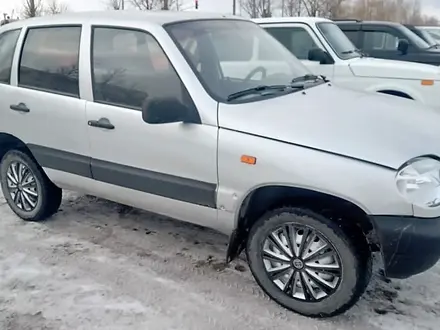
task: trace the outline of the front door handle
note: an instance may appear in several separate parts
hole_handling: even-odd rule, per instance
[[[101,118],[98,120],[92,120],[88,121],[88,125],[94,127],[102,128],[107,129],[113,129],[116,127],[106,118]]]
[[[26,105],[25,103],[21,103],[14,105],[15,104],[10,105],[10,109],[14,111],[22,112],[26,113],[30,112],[30,110]]]

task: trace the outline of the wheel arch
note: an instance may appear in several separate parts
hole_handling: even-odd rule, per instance
[[[33,155],[29,149],[24,142],[15,136],[8,133],[2,132],[0,132],[0,161],[6,153],[10,150],[15,149],[23,150],[27,152],[29,155]]]
[[[368,216],[368,211],[365,207],[347,199],[336,195],[311,189],[279,184],[271,184],[262,186],[256,187],[246,194],[242,201],[237,209],[236,216],[235,228],[230,237],[226,259],[229,262],[236,258],[245,247],[250,229],[263,214],[273,209],[285,206],[302,206],[323,215],[334,214],[339,214],[354,220],[351,224],[359,227],[369,243],[375,244],[375,234],[371,237],[367,237],[374,230],[372,222]]]
[[[396,90],[390,89],[384,89],[386,90],[381,90],[377,91],[378,93],[385,94],[393,96],[401,97],[404,98],[414,100],[414,98],[408,94],[407,93]]]
[[[376,84],[368,87],[365,91],[371,92],[390,95],[392,96],[396,96],[408,99],[417,101],[421,102],[425,101],[420,91],[415,88],[409,86],[390,83],[384,83],[382,84]]]

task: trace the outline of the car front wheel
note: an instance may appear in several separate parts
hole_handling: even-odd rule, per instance
[[[10,208],[21,218],[28,221],[41,221],[53,215],[58,209],[61,203],[62,197],[62,190],[53,184],[46,175],[38,164],[27,154],[21,151],[13,150],[6,153],[1,161],[0,170],[1,185],[3,194]]]
[[[271,211],[265,215],[252,227],[247,245],[247,255],[251,270],[257,282],[268,295],[278,303],[288,309],[309,317],[328,317],[343,313],[356,303],[367,287],[371,274],[371,254],[365,252],[367,248],[366,242],[360,243],[350,239],[338,224],[320,215],[305,209],[285,207]]]

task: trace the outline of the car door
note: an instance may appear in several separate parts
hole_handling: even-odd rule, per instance
[[[146,31],[115,27],[93,26],[91,32],[91,71],[93,95],[93,102],[87,102],[87,117],[92,157],[91,165],[93,176],[97,183],[96,194],[106,198],[149,210],[153,212],[204,225],[216,217],[217,158],[217,126],[185,123],[149,124],[143,120],[142,109],[146,103],[152,104],[157,100],[176,100],[197,112],[194,103],[176,71],[156,39]]]
[[[12,126],[11,118],[13,118],[13,114],[10,110],[10,105],[15,101],[11,95],[15,90],[15,87],[11,85],[11,76],[13,64],[14,54],[17,47],[17,44],[22,28],[2,32],[0,35],[0,119],[0,133],[8,131]]]
[[[21,53],[17,52],[14,61],[11,83],[14,87],[9,90],[7,109],[1,109],[7,113],[6,119],[9,132],[27,144],[34,156],[52,180],[62,186],[77,187],[76,176],[91,177],[90,164],[89,144],[85,120],[85,101],[80,99],[79,78],[80,46],[82,25],[71,25],[69,26],[31,26],[21,34],[19,41]]]
[[[265,24],[261,26],[279,41],[315,74],[327,76],[329,78],[333,78],[334,72],[334,64],[321,64],[318,62],[308,60],[309,51],[313,49],[320,48],[325,51],[328,52],[311,28],[308,25],[300,23],[296,23],[287,25],[273,24]]]
[[[403,55],[398,49],[399,40],[404,39],[408,39],[398,30],[385,26],[367,24],[362,26],[363,41],[362,50],[366,52],[369,56],[377,58],[395,60],[408,61],[408,55]]]

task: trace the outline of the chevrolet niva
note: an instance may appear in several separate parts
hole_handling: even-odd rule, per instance
[[[0,175],[3,194],[12,211],[26,221],[41,221],[56,213],[61,203],[63,189],[75,190],[215,229],[231,236],[226,257],[229,262],[244,250],[256,281],[273,300],[292,311],[313,317],[326,317],[339,314],[350,308],[364,292],[370,280],[373,251],[381,251],[387,277],[406,278],[431,268],[440,257],[440,115],[410,100],[340,88],[312,73],[278,41],[256,24],[244,19],[216,14],[157,12],[147,13],[126,11],[65,14],[10,23],[0,28]],[[224,74],[226,65],[235,75]],[[257,44],[259,57],[252,57]]]

